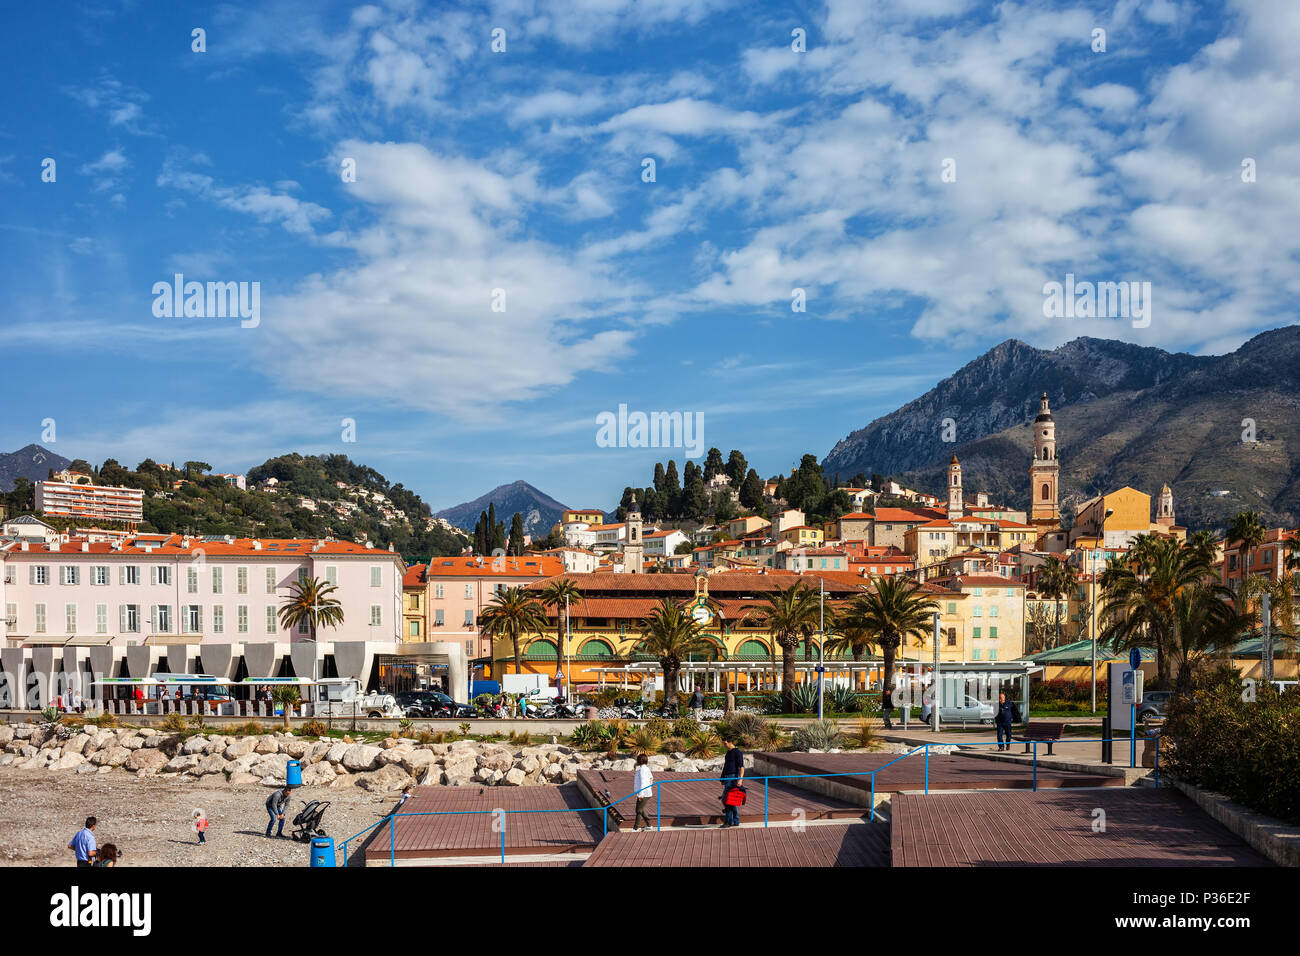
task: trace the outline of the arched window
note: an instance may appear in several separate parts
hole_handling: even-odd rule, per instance
[[[602,640],[594,639],[583,644],[579,651],[579,656],[608,658],[614,656],[612,647],[606,642]]]
[[[735,656],[739,658],[756,659],[765,659],[769,657],[770,653],[768,649],[762,642],[755,640],[748,640],[741,644],[737,651]]]
[[[529,644],[524,653],[525,658],[532,659],[555,660],[557,657],[557,649],[555,643],[544,639],[538,639]]]
[[[1050,488],[1049,484],[1045,483],[1042,485],[1041,498],[1046,501],[1050,498]]]

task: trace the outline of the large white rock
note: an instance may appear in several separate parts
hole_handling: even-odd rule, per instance
[[[340,742],[332,745],[327,752],[324,759],[333,764],[341,764],[349,748],[353,745]]]
[[[282,785],[286,778],[286,768],[290,758],[285,754],[263,754],[247,771],[262,778],[276,778]]]
[[[400,765],[405,771],[414,776],[420,775],[438,762],[438,758],[433,752],[423,749],[417,749],[402,753],[400,760]]]
[[[337,775],[335,768],[327,762],[321,761],[307,766],[303,769],[302,776],[303,784],[308,787],[321,786],[328,786]]]
[[[521,786],[527,781],[527,774],[521,769],[516,767],[509,770],[505,775],[503,781],[504,785],[511,786]]]
[[[278,752],[280,744],[276,737],[272,735],[264,735],[258,738],[254,749],[257,753],[264,754],[274,754]]]
[[[305,739],[295,738],[288,738],[281,741],[279,751],[295,759],[300,759],[307,753],[311,746],[311,742]]]
[[[14,739],[15,732],[13,727],[9,725],[0,725],[0,745],[6,744],[10,742]]]
[[[228,766],[228,762],[219,754],[209,754],[203,756],[193,772],[197,775],[203,776],[215,774],[224,774]]]
[[[382,752],[379,748],[362,744],[354,744],[348,748],[343,757],[342,763],[345,768],[353,773],[364,772],[376,769],[378,765],[379,757]]]
[[[256,738],[248,737],[244,737],[236,740],[225,748],[224,755],[228,760],[235,760],[246,755],[253,753],[257,743]]]
[[[124,765],[132,752],[121,746],[114,746],[103,750],[96,751],[90,759],[91,763],[101,767],[116,767]]]
[[[189,771],[197,767],[201,758],[197,755],[179,755],[168,760],[163,768],[163,772],[172,773],[177,773]]]
[[[372,792],[379,792],[384,793],[402,790],[412,782],[411,776],[398,765],[390,764],[372,772],[359,774],[356,779],[356,785]]]
[[[259,778],[246,772],[237,772],[231,774],[228,780],[228,784],[233,788],[248,787],[259,785]]]
[[[634,771],[636,766],[634,758],[624,758],[614,761],[611,765],[610,769],[614,771]]]
[[[162,769],[168,762],[166,755],[156,748],[142,748],[131,753],[124,766],[131,771],[149,770],[155,772]]]

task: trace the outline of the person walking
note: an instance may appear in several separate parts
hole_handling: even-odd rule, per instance
[[[272,828],[278,822],[277,837],[284,838],[283,829],[285,821],[285,817],[291,797],[291,789],[287,784],[274,791],[268,798],[265,805],[269,819],[265,834],[268,839],[272,836]]]
[[[1006,693],[999,693],[999,700],[995,714],[995,724],[999,751],[1009,750],[1012,742],[1012,728],[1014,723],[1019,721],[1020,717],[1017,705],[1008,699]],[[1005,745],[1002,741],[1005,733]]]
[[[68,846],[74,853],[77,867],[93,867],[98,856],[98,849],[93,831],[97,825],[97,817],[91,816],[85,820],[84,827],[75,834]]]
[[[725,711],[725,716],[730,716],[735,708],[735,702],[734,685],[729,685],[726,696]]]
[[[652,798],[653,786],[653,776],[648,764],[648,755],[642,753],[636,759],[636,768],[633,783],[633,790],[635,797],[635,805],[634,830],[639,831],[650,828],[650,822],[646,808]],[[644,819],[644,827],[640,824]]]
[[[196,809],[193,813],[193,821],[194,829],[198,836],[198,844],[205,844],[206,840],[205,836],[209,823],[203,811]]]
[[[724,821],[722,828],[738,827],[740,823],[738,807],[727,805],[726,800],[728,792],[734,788],[741,786],[745,771],[743,751],[739,748],[733,735],[727,733],[723,741],[726,750],[721,775],[723,785]]]
[[[689,704],[693,716],[697,722],[702,721],[702,713],[705,703],[705,697],[700,687],[697,686],[694,691],[690,699]]]
[[[885,729],[892,729],[891,715],[893,710],[893,701],[892,694],[889,688],[882,689],[881,704],[881,708]]]

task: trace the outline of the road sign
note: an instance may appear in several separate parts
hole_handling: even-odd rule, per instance
[[[1140,649],[1136,647],[1131,649],[1130,656],[1130,667],[1135,670],[1139,668],[1142,659]]]

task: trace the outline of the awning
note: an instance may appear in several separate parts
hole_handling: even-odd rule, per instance
[[[112,638],[104,635],[96,635],[94,636],[88,636],[74,637],[67,640],[63,646],[68,647],[84,647],[108,645],[112,642]]]
[[[165,633],[163,634],[152,634],[144,639],[143,644],[154,646],[164,646],[198,644],[202,644],[202,635],[196,634],[175,634]]]

